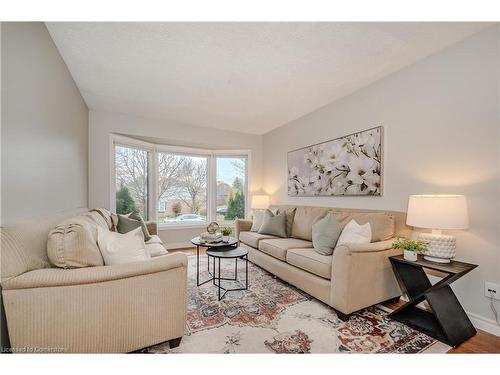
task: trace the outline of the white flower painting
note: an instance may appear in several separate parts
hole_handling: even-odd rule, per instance
[[[376,127],[333,140],[292,151],[288,153],[288,195],[293,196],[330,196],[353,195],[381,195],[382,171],[382,127]]]

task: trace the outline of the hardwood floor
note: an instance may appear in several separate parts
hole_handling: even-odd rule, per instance
[[[454,354],[473,353],[477,354],[484,353],[500,353],[500,337],[491,334],[481,330],[477,330],[477,334],[459,346],[450,350],[447,354]],[[185,248],[187,249],[169,250],[169,253],[183,252],[189,255],[193,255],[197,253],[195,248]],[[399,302],[395,304],[387,303],[384,305],[394,310],[404,302]],[[201,254],[206,251],[201,250]]]
[[[450,350],[447,354],[480,353],[500,353],[500,337],[491,334],[484,331],[478,329],[477,334],[457,347]],[[391,309],[395,309],[402,305],[405,302],[401,301],[395,304],[393,303],[385,303],[384,305]]]

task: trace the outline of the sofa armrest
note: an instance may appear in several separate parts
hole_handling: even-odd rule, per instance
[[[145,223],[147,228],[150,235],[157,235],[158,233],[158,225],[157,223],[152,221],[149,221]]]
[[[243,231],[250,231],[251,227],[252,227],[253,221],[248,219],[237,219],[235,222],[235,234],[237,239],[239,239],[239,233]]]
[[[346,244],[338,246],[340,247],[345,247],[349,253],[364,253],[377,252],[392,249],[392,245],[395,239],[390,239],[388,240],[374,242],[366,244]]]
[[[342,245],[335,248],[332,261],[332,274],[331,279],[332,283],[330,299],[332,306],[346,315],[361,309],[401,295],[401,291],[392,269],[389,257],[401,254],[401,250],[392,248],[393,239],[362,245]]]
[[[28,272],[3,282],[2,287],[3,290],[38,288],[90,284],[122,279],[161,272],[181,267],[187,268],[187,255],[182,253],[174,253],[176,254],[167,255],[141,262],[137,262],[107,266],[91,267],[71,269],[53,268],[40,269]]]

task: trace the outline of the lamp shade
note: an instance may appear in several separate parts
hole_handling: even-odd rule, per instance
[[[462,195],[410,195],[408,205],[407,224],[415,227],[433,229],[468,229],[468,215],[466,197]]]
[[[253,209],[267,209],[269,206],[269,196],[267,195],[254,195],[252,196],[251,207]]]

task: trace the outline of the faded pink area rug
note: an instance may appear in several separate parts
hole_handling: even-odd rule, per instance
[[[333,309],[249,262],[249,290],[229,292],[221,301],[217,301],[217,288],[211,283],[196,287],[196,258],[190,255],[188,275],[188,311],[186,333],[179,347],[170,350],[168,342],[144,349],[139,352],[146,353],[446,353],[450,347],[428,336],[402,324],[387,318],[389,310],[382,306],[373,306],[351,316],[347,323],[338,319]],[[222,276],[233,277],[234,261],[222,260]],[[202,281],[208,277],[206,258],[204,255],[201,259]],[[239,261],[239,278],[244,281],[244,261]],[[223,286],[234,287],[223,282]]]

